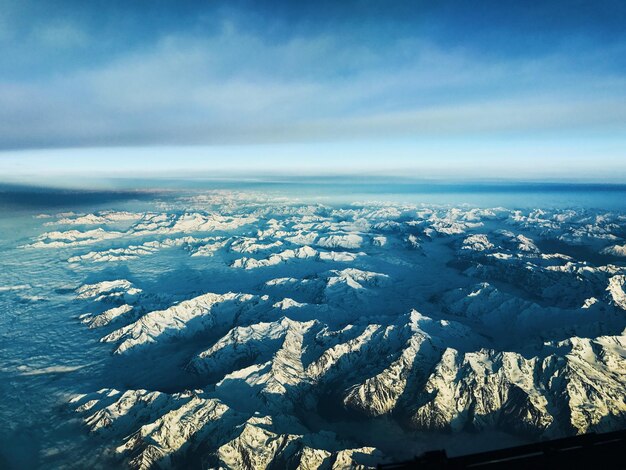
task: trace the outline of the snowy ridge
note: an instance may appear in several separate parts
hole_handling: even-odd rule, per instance
[[[561,344],[571,349],[566,355],[552,354],[541,360],[537,358],[526,359],[518,353],[483,350],[462,354],[453,349],[447,349],[424,387],[427,402],[416,408],[411,420],[418,428],[459,430],[468,425],[477,430],[496,426],[525,433],[536,433],[550,436],[559,435],[572,429],[579,433],[610,428],[607,422],[626,422],[626,405],[623,400],[623,388],[626,379],[624,337],[604,337],[594,341],[573,338]],[[590,403],[596,412],[585,410]]]
[[[131,324],[114,331],[102,338],[103,342],[117,342],[116,353],[123,353],[135,347],[155,342],[157,338],[161,339],[187,335],[191,335],[199,330],[206,329],[218,324],[230,324],[238,312],[260,301],[260,299],[248,294],[227,293],[222,295],[209,293],[180,303],[164,310],[150,312]],[[195,325],[191,331],[186,325],[193,319],[199,319],[200,323]]]
[[[277,278],[266,281],[264,288],[283,294],[298,292],[303,293],[313,301],[320,304],[337,304],[339,300],[341,304],[351,304],[365,301],[375,293],[374,289],[384,288],[390,281],[390,277],[385,274],[353,268],[348,268],[341,270],[331,270],[305,279],[285,278]]]
[[[365,253],[338,252],[332,251],[328,252],[324,251],[318,251],[308,246],[304,246],[294,250],[290,249],[279,253],[273,254],[266,258],[258,260],[257,259],[244,257],[236,260],[230,266],[236,268],[252,269],[278,265],[286,262],[292,259],[316,259],[324,261],[331,261],[348,262],[353,261],[359,256],[363,256]]]
[[[225,191],[192,195],[142,214],[69,214],[49,225],[70,225],[32,239],[31,247],[57,247],[78,273],[86,272],[89,283],[75,290],[76,302],[90,302],[79,321],[102,332],[102,342],[113,344],[113,362],[162,364],[163,371],[141,371],[159,387],[140,385],[124,392],[109,389],[79,397],[72,403],[89,428],[105,437],[126,465],[136,468],[182,468],[191,461],[205,468],[349,468],[353,465],[374,466],[386,458],[406,458],[432,435],[445,440],[446,433],[503,433],[527,440],[622,428],[626,423],[624,392],[626,385],[626,269],[621,254],[626,218],[620,214],[587,210],[520,210],[368,202],[336,207]],[[102,269],[105,260],[129,270],[110,279],[111,272]],[[150,256],[148,279],[142,282],[144,256]],[[172,389],[178,393],[151,392],[140,388]],[[86,254],[80,246],[99,244]],[[391,434],[378,441],[380,432]]]
[[[95,328],[105,326],[119,319],[121,316],[126,314],[133,310],[133,307],[127,304],[123,304],[123,305],[109,309],[102,313],[95,315],[86,315],[82,316],[82,322],[86,324],[91,328]]]
[[[602,254],[607,254],[622,257],[626,257],[626,244],[622,245],[616,245],[610,246],[606,248],[601,251]]]
[[[93,284],[86,284],[76,289],[77,299],[84,299],[95,298],[95,300],[101,300],[106,297],[114,297],[122,295],[135,295],[141,292],[141,290],[134,287],[130,281],[123,279],[119,280],[105,281]]]
[[[278,432],[277,426],[269,416],[262,417],[250,416],[235,412],[219,400],[208,397],[200,392],[186,392],[172,395],[142,390],[131,390],[124,392],[104,389],[94,394],[75,396],[70,403],[77,411],[85,416],[85,423],[95,432],[105,432],[124,442],[115,449],[130,468],[140,470],[155,468],[172,468],[194,455],[200,454],[205,466],[248,470],[279,465],[288,468],[328,468],[340,470],[351,468],[372,468],[384,459],[383,455],[374,448],[358,448],[333,451],[335,437],[331,434],[309,435]],[[126,436],[131,424],[144,423],[139,429]],[[206,445],[211,445],[215,450],[205,453]],[[297,429],[297,423],[286,424]]]

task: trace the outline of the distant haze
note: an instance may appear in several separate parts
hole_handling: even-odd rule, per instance
[[[0,182],[8,182],[79,186],[93,183],[104,178],[210,178],[261,179],[311,177],[358,177],[368,179],[379,177],[403,178],[408,180],[517,181],[592,182],[626,183],[626,160],[613,142],[580,142],[563,147],[549,142],[522,142],[512,141],[477,143],[468,146],[461,142],[368,142],[329,143],[323,144],[173,147],[71,149],[10,151],[0,155]],[[589,159],[587,153],[601,150],[601,155]]]

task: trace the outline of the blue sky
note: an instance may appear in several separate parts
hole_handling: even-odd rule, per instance
[[[436,2],[362,1],[275,2],[57,1],[0,0],[0,174],[11,176],[40,172],[209,171],[342,171],[465,175],[626,179],[626,5],[620,1],[563,1],[541,2],[488,1],[440,1]]]

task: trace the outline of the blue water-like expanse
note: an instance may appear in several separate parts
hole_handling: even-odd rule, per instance
[[[172,237],[163,233],[97,241],[89,244],[30,248],[40,235],[50,231],[91,230],[93,226],[44,225],[66,217],[106,212],[163,213],[178,215],[188,212],[210,213],[231,210],[226,202],[198,202],[197,196],[218,190],[219,194],[254,194],[256,199],[246,210],[272,205],[267,217],[279,218],[282,205],[325,205],[324,214],[365,206],[376,200],[378,207],[403,205],[398,221],[405,225],[425,206],[444,211],[452,207],[520,209],[525,215],[535,209],[562,212],[569,208],[591,218],[611,212],[610,239],[586,236],[576,240],[501,219],[491,219],[461,234],[426,237],[420,225],[406,225],[419,238],[419,251],[406,251],[404,231],[396,243],[392,232],[358,232],[367,240],[379,233],[388,238],[386,248],[367,245],[366,256],[355,264],[359,269],[388,274],[394,282],[377,292],[369,313],[366,308],[351,320],[370,315],[397,317],[413,308],[437,318],[441,311],[438,296],[448,288],[464,288],[486,279],[465,270],[474,261],[455,258],[464,236],[479,232],[497,240],[503,229],[526,235],[545,253],[558,251],[592,267],[611,265],[624,270],[626,258],[602,250],[610,246],[626,244],[626,185],[526,184],[429,184],[328,181],[284,182],[234,182],[189,181],[127,182],[124,189],[72,190],[5,185],[0,188],[0,468],[124,468],[126,460],[112,451],[121,443],[105,433],[91,435],[82,420],[86,417],[74,411],[67,401],[76,394],[95,392],[103,388],[156,390],[169,393],[192,389],[212,389],[217,381],[194,373],[184,367],[192,356],[207,347],[202,338],[191,337],[181,346],[164,344],[163,349],[120,355],[112,354],[112,343],[101,342],[103,330],[82,325],[79,316],[101,307],[76,299],[76,289],[81,285],[116,279],[127,279],[152,296],[147,310],[164,309],[175,303],[208,292],[235,292],[265,293],[259,286],[282,275],[301,278],[348,266],[340,261],[289,261],[283,266],[240,271],[229,265],[239,256],[225,249],[210,256],[188,256],[196,247],[167,249],[133,259],[102,262],[67,262],[70,257]],[[369,429],[365,423],[361,434],[352,428],[352,415],[333,423],[319,407],[321,418],[311,415],[298,418],[313,432],[328,429],[357,444],[374,446],[392,458],[405,458],[433,447],[448,446],[452,453],[514,444],[539,439],[492,428],[484,433],[492,442],[485,444],[478,433],[460,434],[458,438],[430,438],[428,432],[416,434],[389,418],[377,418]],[[554,297],[539,293],[532,300],[543,308],[576,309],[589,294],[603,295],[607,284],[585,284]],[[576,333],[580,336],[618,335],[625,326],[612,316],[602,319],[601,332],[586,322]],[[266,219],[250,226],[176,235],[248,237],[265,227]],[[513,280],[492,281],[502,292],[527,300],[531,295]],[[491,338],[493,347],[522,352],[522,345]],[[128,231],[134,222],[121,221],[101,226],[107,231]],[[304,293],[295,300],[312,303]],[[261,260],[267,254],[244,255]],[[569,337],[560,331],[555,338],[561,340]],[[245,211],[234,201],[236,214]],[[336,308],[349,311],[350,305],[341,305]],[[332,220],[350,220],[347,215]],[[607,300],[607,309],[617,308]],[[108,325],[106,334],[116,329]]]

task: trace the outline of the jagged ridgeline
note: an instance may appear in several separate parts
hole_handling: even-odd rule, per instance
[[[97,441],[110,461],[133,468],[367,468],[445,446],[453,454],[588,432],[620,429],[626,426],[626,269],[625,214],[587,209],[520,210],[391,203],[312,204],[260,194],[223,191],[171,198],[131,209],[42,215],[19,249],[70,274],[62,295],[69,323],[88,340],[76,346],[94,351],[100,357],[88,380],[64,383],[68,404],[64,412],[80,418],[88,442]],[[10,292],[16,300],[32,294],[36,281],[25,279]]]

